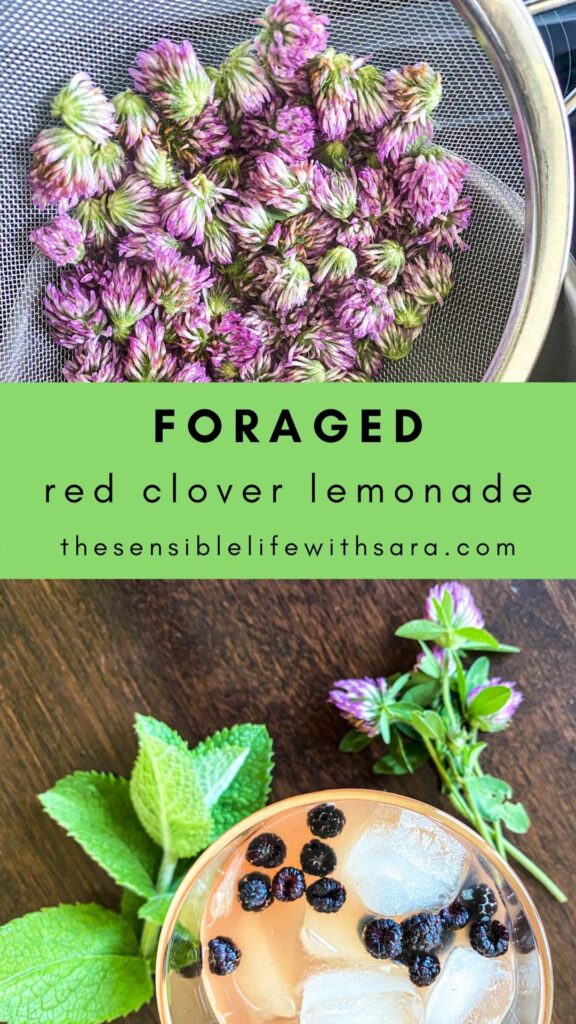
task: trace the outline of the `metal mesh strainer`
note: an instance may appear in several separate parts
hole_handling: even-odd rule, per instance
[[[475,211],[467,237],[471,252],[456,256],[456,289],[443,310],[435,311],[409,359],[387,365],[385,380],[455,380],[526,379],[542,343],[557,299],[567,257],[571,216],[570,151],[560,97],[543,45],[519,0],[322,0],[312,1],[315,9],[331,15],[331,44],[354,54],[367,54],[384,69],[425,59],[443,74],[444,98],[439,110],[437,141],[471,162],[470,190]],[[190,37],[202,61],[217,65],[237,42],[254,34],[253,20],[265,4],[260,0],[171,0],[159,3],[155,0],[26,0],[0,4],[3,26],[0,49],[2,246],[0,278],[0,381],[58,381],[62,355],[48,338],[40,303],[43,284],[52,272],[46,260],[34,253],[27,239],[29,232],[46,218],[32,210],[26,180],[30,142],[49,122],[49,101],[69,77],[82,68],[111,96],[129,84],[127,73],[137,50],[166,35],[178,41]]]

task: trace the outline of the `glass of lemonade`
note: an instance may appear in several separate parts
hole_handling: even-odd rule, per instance
[[[552,976],[549,950],[541,921],[528,893],[516,874],[478,835],[457,820],[425,804],[393,794],[360,790],[333,790],[286,799],[251,816],[219,838],[193,865],[176,893],[161,934],[157,966],[157,992],[161,1024],[551,1024]]]

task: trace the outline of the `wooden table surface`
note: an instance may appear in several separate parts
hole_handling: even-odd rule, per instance
[[[0,921],[56,902],[99,900],[115,906],[116,887],[44,813],[34,796],[74,769],[97,769],[128,774],[136,750],[131,724],[134,711],[152,714],[178,729],[191,743],[224,725],[243,720],[265,721],[275,740],[277,761],[273,798],[325,787],[381,786],[444,806],[432,770],[425,766],[414,777],[384,780],[371,774],[372,749],[352,757],[336,751],[344,727],[335,710],[326,705],[326,692],[332,679],[394,672],[411,665],[414,645],[393,639],[394,627],[420,614],[428,582],[160,582],[25,582],[0,583]],[[576,864],[574,828],[576,802],[574,793],[576,582],[474,582],[474,593],[494,634],[521,647],[523,652],[501,665],[504,678],[518,678],[527,698],[511,730],[490,739],[489,766],[509,780],[532,814],[534,826],[520,844],[570,893]],[[576,994],[575,903],[560,907],[534,882],[527,880],[545,921],[553,952],[557,989],[555,1024],[572,1024]],[[156,1020],[152,1006],[137,1015],[141,1023]]]

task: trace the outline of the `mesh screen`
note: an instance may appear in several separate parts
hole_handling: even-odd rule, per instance
[[[313,8],[331,15],[331,44],[358,55],[371,53],[373,62],[384,69],[425,59],[443,74],[444,98],[438,113],[437,141],[473,164],[469,187],[475,214],[467,237],[471,252],[456,255],[456,288],[442,310],[436,310],[408,359],[387,365],[384,380],[482,380],[500,341],[515,296],[522,259],[524,222],[523,177],[520,150],[508,102],[487,57],[449,0],[315,0]],[[136,51],[167,35],[177,41],[190,37],[202,61],[217,65],[236,43],[254,34],[252,22],[266,4],[251,0],[222,0],[217,5],[196,0],[47,0],[0,3],[3,27],[0,48],[0,126],[1,154],[0,179],[2,238],[0,281],[0,381],[56,381],[65,356],[50,342],[41,312],[42,287],[53,272],[48,262],[34,252],[28,240],[29,231],[48,218],[32,210],[26,180],[30,143],[40,129],[50,123],[49,100],[77,70],[86,70],[109,96],[131,84],[127,73]]]

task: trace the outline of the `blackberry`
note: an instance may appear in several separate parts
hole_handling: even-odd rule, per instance
[[[239,880],[238,887],[238,898],[244,910],[249,911],[261,911],[270,905],[273,900],[270,881],[267,876],[258,872],[251,872]]]
[[[480,955],[491,958],[501,956],[506,953],[509,943],[509,932],[506,926],[497,920],[492,920],[488,922],[476,922],[471,926],[469,935],[472,948]]]
[[[450,930],[458,930],[464,928],[468,923],[470,919],[469,911],[466,908],[459,900],[455,900],[448,906],[440,911],[439,917],[441,922],[444,927]]]
[[[319,879],[308,887],[306,891],[306,898],[310,905],[317,911],[321,913],[334,913],[340,910],[346,899],[346,891],[344,887],[341,883],[330,877],[325,877]]]
[[[403,936],[405,948],[411,952],[430,953],[441,945],[443,934],[443,927],[439,916],[434,914],[422,913],[412,916],[403,922]]]
[[[365,926],[362,935],[362,940],[366,949],[371,956],[377,959],[398,959],[403,953],[403,931],[401,925],[390,919],[374,919]]]
[[[218,936],[208,941],[208,965],[211,973],[220,976],[228,975],[234,971],[239,965],[241,958],[241,951],[232,940],[224,936]]]
[[[323,839],[334,838],[342,832],[346,820],[342,811],[337,808],[332,804],[324,803],[317,806],[310,810],[307,816],[307,824],[313,834]]]
[[[465,889],[460,893],[460,900],[464,905],[469,913],[472,922],[488,923],[497,911],[497,900],[494,892],[488,885],[481,883]]]
[[[272,894],[274,898],[282,902],[287,902],[294,901],[302,897],[306,890],[306,885],[303,873],[298,869],[294,867],[286,866],[279,871],[275,876],[272,882]]]
[[[247,848],[246,858],[251,865],[258,867],[272,868],[280,866],[286,857],[286,846],[283,840],[278,836],[272,833],[262,833],[251,840]]]
[[[411,980],[416,986],[421,987],[428,986],[434,982],[440,973],[441,967],[438,958],[433,954],[427,954],[415,953],[410,958],[408,962],[409,975]]]
[[[304,844],[300,856],[300,860],[302,868],[305,872],[312,875],[321,877],[331,873],[335,869],[337,862],[337,858],[333,849],[328,845],[316,839]]]

